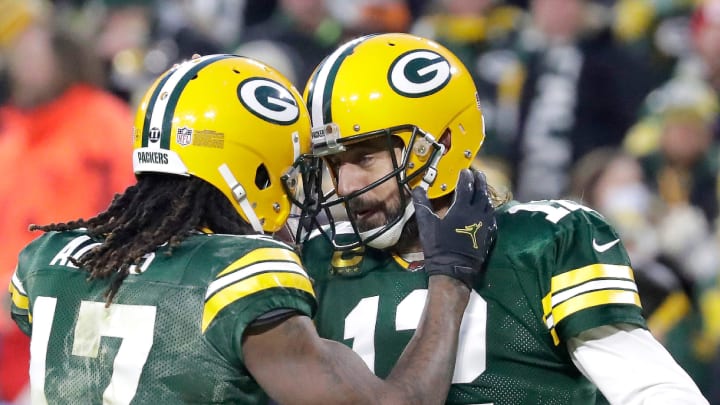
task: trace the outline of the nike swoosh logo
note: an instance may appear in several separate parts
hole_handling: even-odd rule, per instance
[[[598,244],[596,240],[593,237],[592,246],[593,244],[593,249],[597,251],[598,253],[602,253],[608,250],[620,242],[620,238],[607,243],[602,244]]]

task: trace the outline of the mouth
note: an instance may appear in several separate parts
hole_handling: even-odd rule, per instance
[[[362,221],[367,219],[371,217],[380,210],[373,208],[367,208],[365,209],[359,210],[355,212],[355,215],[356,219]]]
[[[385,220],[383,212],[381,207],[366,207],[362,209],[355,211],[355,219],[361,231],[366,231],[374,228],[381,225]]]

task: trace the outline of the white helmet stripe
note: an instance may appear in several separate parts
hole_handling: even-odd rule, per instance
[[[179,83],[186,83],[188,80],[183,80],[189,73],[194,76],[198,72],[193,68],[206,65],[217,59],[223,59],[229,57],[226,55],[210,55],[184,62],[177,67],[170,75],[159,90],[159,95],[152,106],[148,106],[148,111],[146,114],[150,116],[148,132],[154,129],[163,130],[163,121],[168,107],[172,98],[170,96]],[[151,149],[161,149],[161,142],[148,142],[147,148]]]
[[[311,122],[313,127],[320,126],[325,124],[323,116],[323,109],[325,102],[325,88],[331,75],[335,74],[338,68],[336,65],[339,59],[344,58],[348,49],[369,38],[371,36],[363,36],[348,42],[329,55],[318,71],[316,76],[311,99],[310,111],[311,115]]]

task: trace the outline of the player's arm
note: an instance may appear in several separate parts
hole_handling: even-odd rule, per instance
[[[463,313],[469,297],[469,290],[463,283],[445,276],[431,276],[426,309],[419,327],[403,354],[387,379],[383,380],[374,375],[359,356],[346,346],[319,337],[311,320],[305,316],[294,316],[270,325],[250,329],[244,333],[243,352],[246,367],[266,392],[279,403],[308,404],[328,403],[339,404],[439,404],[445,400],[452,376],[457,348],[457,337]]]
[[[472,285],[482,273],[482,265],[486,258],[495,233],[494,210],[489,200],[484,175],[464,170],[459,177],[453,204],[441,219],[433,212],[424,190],[413,192],[418,224],[422,234],[433,233],[435,238],[420,238],[426,258],[425,266],[429,277],[428,295],[420,324],[407,347],[386,380],[379,379],[369,370],[361,358],[344,345],[322,339],[318,336],[310,319],[303,316],[294,316],[271,326],[245,331],[242,347],[246,367],[270,396],[281,403],[314,404],[320,403],[375,404],[439,404],[445,401],[454,369],[459,329]],[[472,224],[472,237],[457,238],[457,228]]]
[[[568,348],[575,365],[587,378],[597,386],[611,404],[708,404],[696,385],[683,369],[679,366],[663,346],[645,329],[633,325],[620,324],[597,327],[583,332],[568,341]]]
[[[565,340],[572,359],[577,368],[598,387],[605,397],[613,404],[707,404],[696,385],[665,349],[649,332],[641,315],[640,301],[628,257],[622,242],[612,227],[600,217],[588,211],[578,210],[583,221],[577,221],[572,232],[568,232],[561,250],[566,253],[558,260],[559,268],[572,268],[571,263],[590,263],[579,268],[554,276],[551,283],[553,306],[549,311],[561,333],[561,340]]]

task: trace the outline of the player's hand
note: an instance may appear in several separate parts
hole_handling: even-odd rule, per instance
[[[471,288],[482,273],[483,266],[495,237],[497,227],[493,206],[488,195],[486,179],[482,172],[465,169],[460,172],[453,203],[442,220],[432,209],[425,189],[417,186],[413,191],[413,198],[419,230],[420,239],[424,252],[426,272],[431,276],[441,274],[460,280]]]

